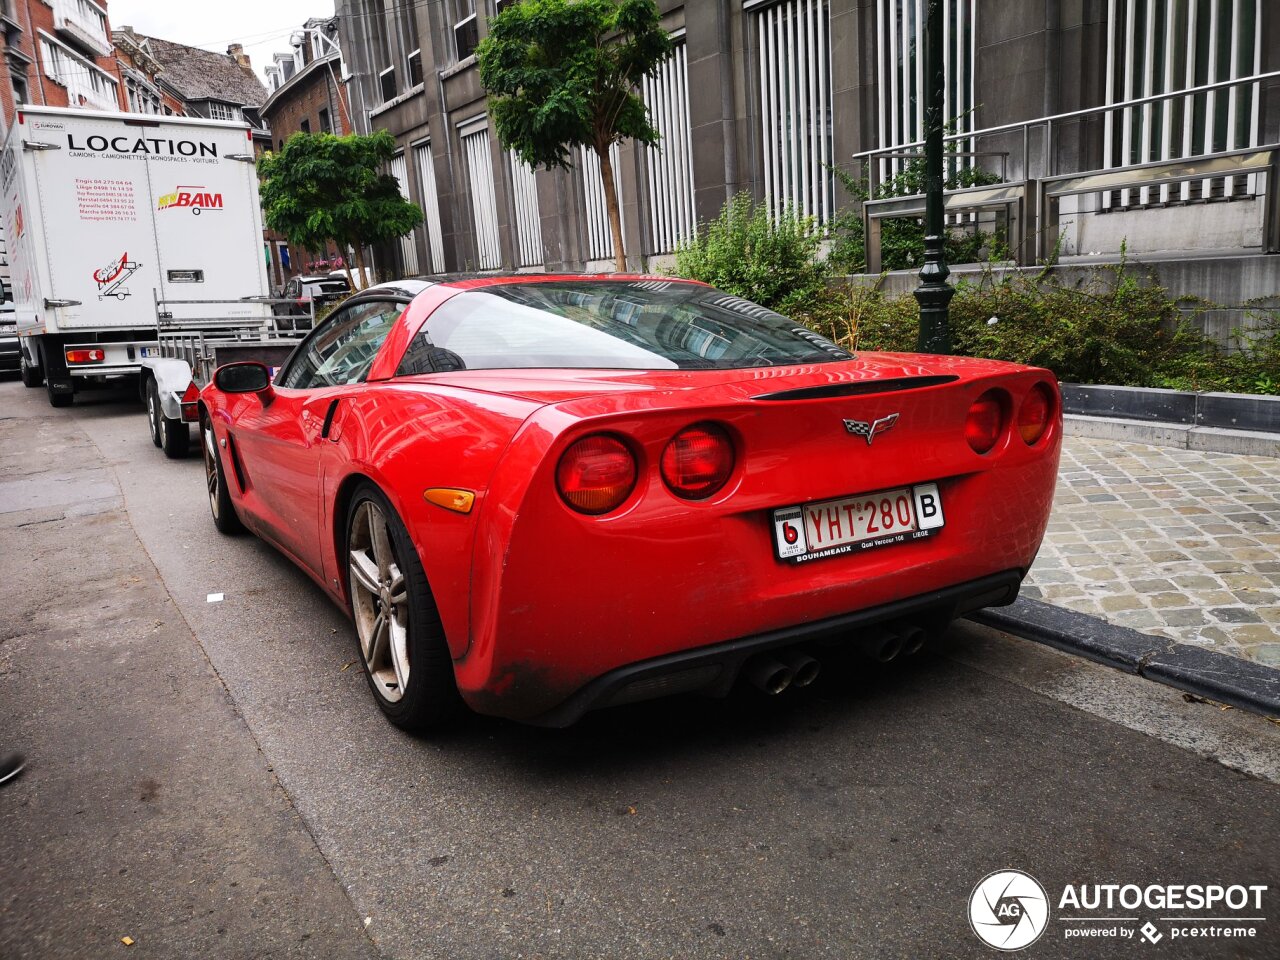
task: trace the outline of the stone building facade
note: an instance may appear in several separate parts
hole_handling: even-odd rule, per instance
[[[776,208],[787,204],[825,221],[855,202],[831,176],[831,167],[887,180],[901,167],[902,158],[854,158],[870,149],[906,151],[919,137],[923,0],[658,0],[664,25],[678,41],[674,57],[642,91],[664,139],[660,150],[621,144],[617,161],[627,253],[634,267],[660,265],[693,225],[715,216],[727,198],[744,189]],[[1280,135],[1280,41],[1280,12],[1267,0],[1044,0],[945,0],[949,120],[961,133],[1013,126],[959,141],[957,164],[976,164],[1009,182],[1277,143]],[[504,0],[445,0],[430,4],[403,4],[382,0],[338,0],[338,12],[354,127],[390,130],[403,150],[398,162],[408,194],[425,209],[427,222],[400,249],[383,251],[382,264],[407,273],[463,269],[606,269],[612,252],[598,179],[589,156],[570,171],[528,171],[503,151],[489,123],[473,50]],[[1064,253],[1159,251],[1260,250],[1267,178],[1255,175],[1089,197],[1063,204]],[[1040,124],[1033,120],[1248,76],[1259,80],[1173,100]]]

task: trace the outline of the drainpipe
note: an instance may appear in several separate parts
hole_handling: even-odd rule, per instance
[[[726,201],[733,197],[738,174],[737,133],[734,110],[732,48],[730,22],[730,12],[728,0],[719,0],[717,21],[720,51],[720,78],[723,121],[726,125],[724,159],[725,193]]]

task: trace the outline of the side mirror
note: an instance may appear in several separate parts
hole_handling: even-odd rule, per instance
[[[252,361],[246,361],[227,364],[220,367],[214,373],[213,380],[216,387],[224,393],[233,394],[255,393],[260,395],[264,405],[270,402],[274,395],[271,383],[270,371],[264,364]]]

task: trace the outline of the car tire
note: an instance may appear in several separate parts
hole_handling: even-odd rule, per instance
[[[154,446],[161,447],[160,420],[163,415],[159,397],[159,392],[156,382],[153,378],[148,380],[146,395],[147,416],[150,435]]]
[[[356,628],[357,646],[368,684],[380,709],[393,724],[410,732],[425,732],[445,726],[460,714],[462,705],[440,616],[419,558],[405,526],[383,493],[371,483],[363,483],[353,494],[347,514],[344,545],[352,617]]]
[[[43,385],[44,378],[42,373],[38,367],[32,367],[28,365],[24,354],[20,359],[20,379],[24,386],[28,388],[37,388]]]
[[[200,425],[201,443],[205,467],[207,492],[214,524],[217,530],[224,535],[236,535],[244,531],[244,526],[231,499],[226,477],[212,427],[207,417],[202,417]]]

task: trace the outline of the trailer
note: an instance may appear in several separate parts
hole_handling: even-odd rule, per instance
[[[186,457],[190,446],[190,424],[198,421],[198,398],[200,390],[211,381],[215,369],[223,364],[247,360],[257,361],[277,369],[314,325],[314,311],[282,321],[276,318],[271,308],[278,304],[296,305],[292,299],[254,298],[254,302],[268,308],[263,316],[248,322],[234,315],[243,301],[195,300],[163,300],[155,293],[155,343],[140,347],[140,393],[146,405],[152,442],[171,458]]]
[[[144,351],[156,346],[151,294],[173,302],[175,319],[199,317],[199,305],[178,305],[177,301],[224,300],[229,318],[250,326],[270,316],[269,289],[252,134],[244,123],[27,106],[20,107],[0,155],[0,216],[8,243],[14,316],[20,345],[20,374],[27,387],[45,386],[52,406],[69,406],[77,392],[139,375]]]

